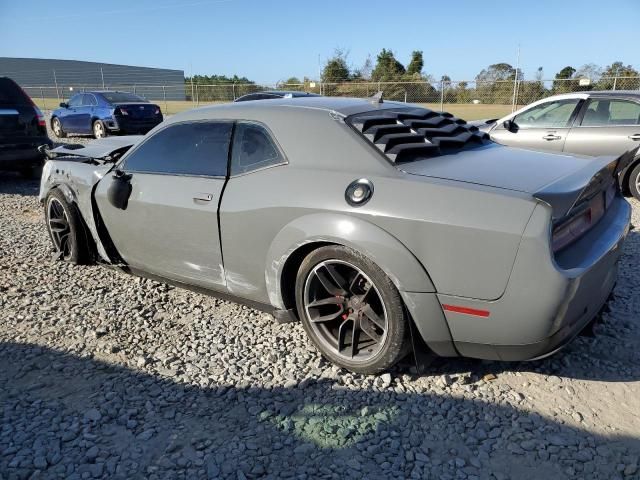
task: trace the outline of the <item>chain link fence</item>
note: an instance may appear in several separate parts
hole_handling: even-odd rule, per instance
[[[257,84],[241,83],[206,85],[187,82],[182,85],[150,85],[128,84],[102,86],[89,84],[32,86],[22,87],[43,110],[52,110],[75,93],[93,90],[103,89],[133,92],[161,105],[165,113],[169,114],[202,105],[230,102],[246,94],[275,89],[301,91],[330,96],[367,98],[382,90],[385,99],[403,102],[422,104],[435,110],[446,110],[467,119],[499,117],[537,100],[556,94],[593,90],[640,90],[640,77],[605,77],[593,82],[577,79],[533,80],[479,82],[475,81],[399,82],[306,82],[302,84]]]

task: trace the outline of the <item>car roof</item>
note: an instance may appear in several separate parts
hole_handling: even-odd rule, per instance
[[[301,115],[321,111],[334,113],[344,117],[355,114],[376,110],[382,110],[401,107],[405,108],[416,107],[412,105],[400,102],[386,101],[380,103],[375,99],[368,99],[343,97],[306,96],[305,97],[272,99],[267,102],[261,101],[236,102],[195,108],[172,116],[164,123],[191,120],[200,120],[214,118],[244,118],[249,119],[257,117],[268,117],[272,115],[281,115],[282,113],[293,114],[297,112]]]

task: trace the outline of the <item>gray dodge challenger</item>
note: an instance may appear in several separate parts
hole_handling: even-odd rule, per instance
[[[85,146],[58,147],[48,153],[39,194],[57,258],[74,263],[109,264],[127,272],[238,301],[269,312],[281,323],[301,321],[310,339],[328,360],[355,372],[374,373],[388,369],[420,343],[439,356],[508,360],[536,359],[556,352],[596,318],[616,283],[617,261],[630,224],[630,206],[621,195],[616,177],[633,157],[566,158],[559,163],[556,155],[511,148],[492,143],[484,133],[449,114],[400,103],[371,99],[313,97],[239,103],[195,109],[173,116],[143,137],[106,138]]]

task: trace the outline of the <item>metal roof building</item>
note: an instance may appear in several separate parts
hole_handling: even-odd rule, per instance
[[[49,97],[68,98],[70,91],[96,89],[116,89],[134,92],[154,100],[185,100],[184,71],[167,69],[113,64],[72,60],[0,57],[0,76],[10,77],[31,94],[35,94],[34,89],[47,89],[41,95]]]

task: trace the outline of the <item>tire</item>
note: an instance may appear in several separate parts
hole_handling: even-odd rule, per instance
[[[67,136],[66,131],[65,133],[63,129],[60,121],[57,117],[53,117],[51,121],[51,128],[54,134],[57,138],[66,138]]]
[[[85,230],[79,213],[75,205],[69,203],[61,191],[57,189],[53,189],[48,195],[45,202],[45,218],[48,232],[58,259],[78,265],[90,263],[90,254]]]
[[[374,374],[388,370],[408,353],[410,348],[408,321],[405,315],[402,299],[394,284],[373,261],[352,249],[341,246],[326,246],[311,252],[303,261],[298,270],[295,287],[297,311],[307,334],[325,358],[333,363],[356,373]]]
[[[629,190],[631,194],[635,199],[640,200],[640,161],[633,169],[629,175],[628,186]]]
[[[92,131],[94,138],[98,139],[99,138],[103,138],[107,136],[108,134],[107,130],[104,124],[101,120],[95,120],[92,124]]]

